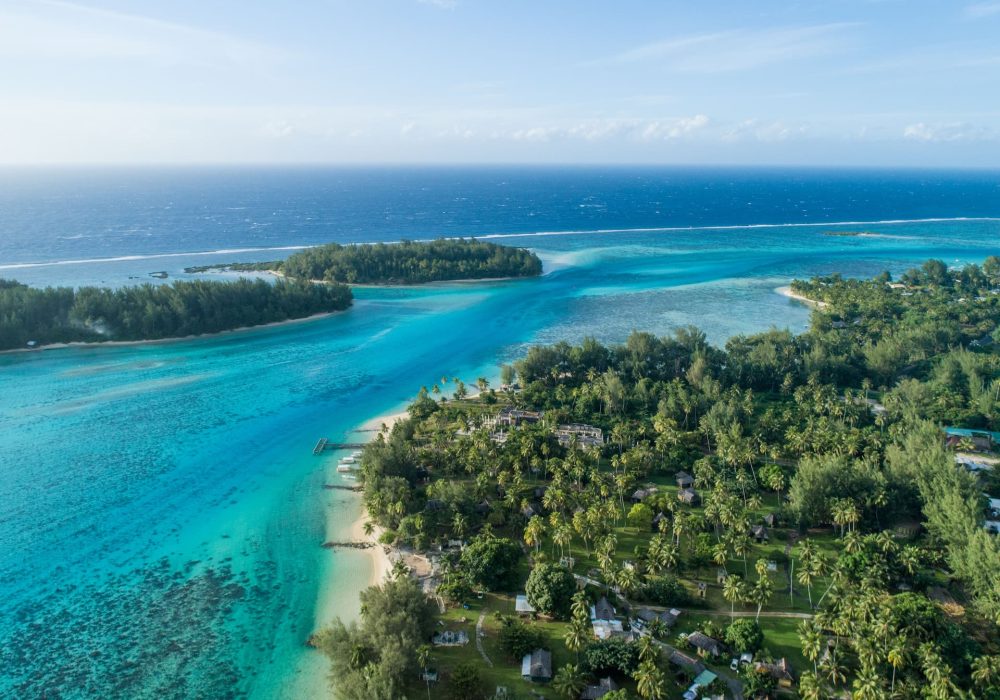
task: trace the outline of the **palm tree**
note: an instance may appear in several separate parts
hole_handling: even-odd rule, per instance
[[[639,585],[638,575],[634,567],[623,567],[618,574],[617,579],[618,585],[625,594],[629,595],[637,589]]]
[[[887,655],[887,660],[892,667],[892,675],[890,692],[894,692],[897,670],[906,665],[907,651],[905,644],[897,643],[891,647]]]
[[[374,532],[374,526],[372,522],[366,521],[363,526],[363,531],[367,537],[371,537]]]
[[[467,521],[465,517],[462,513],[456,512],[452,521],[452,527],[453,531],[458,538],[462,537],[466,531]]]
[[[653,663],[660,658],[660,650],[653,639],[651,635],[646,635],[641,637],[638,643],[640,661]]]
[[[584,677],[578,665],[566,664],[560,668],[553,679],[552,686],[559,695],[568,699],[576,698],[580,695],[585,686]]]
[[[579,664],[579,652],[587,643],[590,639],[590,629],[587,623],[586,616],[581,620],[575,614],[572,623],[570,624],[564,637],[564,641],[568,649],[575,652],[577,661]]]
[[[546,527],[542,516],[534,515],[529,520],[524,532],[524,540],[527,545],[535,547],[536,554],[544,538]]]
[[[431,649],[429,645],[423,644],[418,647],[416,651],[418,662],[422,670],[422,674],[424,677],[427,689],[428,700],[430,700],[429,683],[429,678],[426,673],[426,671],[430,658]]]
[[[741,601],[745,598],[746,592],[745,586],[742,580],[739,576],[734,574],[726,577],[723,583],[723,596],[727,601],[731,603],[731,619],[735,619],[735,602]]]
[[[645,700],[662,700],[666,695],[666,691],[663,673],[659,669],[654,663],[648,661],[640,664],[634,675],[637,685],[637,689],[639,696]]]
[[[972,679],[980,687],[993,689],[1000,681],[1000,656],[982,656],[975,659],[972,664]]]
[[[812,621],[804,620],[798,625],[798,634],[803,654],[804,657],[812,662],[814,667],[814,673],[817,673],[817,660],[819,659],[823,643],[823,637],[820,629],[816,623]]]
[[[881,685],[878,675],[871,669],[866,669],[862,668],[858,673],[853,683],[853,687],[852,700],[884,700],[886,696],[885,692]]]
[[[819,678],[815,672],[806,671],[800,675],[798,691],[802,700],[821,700],[823,696],[823,690],[821,682]]]

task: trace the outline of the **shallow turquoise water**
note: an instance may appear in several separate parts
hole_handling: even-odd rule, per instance
[[[879,236],[831,237],[814,228],[768,228],[524,237],[512,242],[533,247],[545,258],[547,274],[536,280],[357,291],[357,303],[351,311],[320,321],[186,342],[131,347],[78,349],[0,356],[0,677],[0,697],[287,697],[293,673],[308,652],[302,644],[312,629],[321,573],[335,554],[322,549],[326,500],[345,510],[357,508],[349,495],[323,491],[324,460],[310,454],[318,436],[338,438],[367,418],[390,409],[443,376],[494,376],[496,363],[519,355],[526,344],[592,336],[616,342],[636,328],[665,333],[682,324],[701,325],[714,341],[775,325],[799,330],[808,322],[808,309],[773,292],[792,278],[837,271],[849,275],[869,275],[886,268],[897,272],[932,255],[956,264],[999,253],[996,222],[949,222],[865,227]],[[124,264],[101,271],[111,278],[134,271]]]

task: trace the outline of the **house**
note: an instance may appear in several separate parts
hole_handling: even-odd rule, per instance
[[[974,452],[988,452],[992,450],[995,439],[992,433],[985,431],[955,428],[945,428],[946,442],[947,446],[954,449],[959,449],[964,445],[968,444]]]
[[[551,653],[544,649],[535,649],[534,651],[524,656],[522,660],[522,678],[535,682],[548,682],[552,677],[552,660]]]
[[[693,488],[694,482],[693,476],[684,471],[679,471],[675,476],[676,482],[679,489]]]
[[[764,523],[767,527],[772,528],[776,525],[777,519],[776,514],[772,513],[767,513],[763,519]]]
[[[421,680],[427,682],[438,682],[438,673],[436,669],[428,668],[424,668],[421,674]]]
[[[989,506],[988,504],[988,508],[992,515],[996,516],[1000,514],[1000,499],[987,495]]]
[[[599,700],[609,693],[619,689],[619,685],[610,677],[606,677],[599,680],[598,684],[594,685],[588,685],[580,695],[581,700]]]
[[[506,406],[496,416],[489,418],[485,421],[485,425],[492,428],[501,427],[515,427],[525,423],[533,424],[539,422],[543,416],[542,412],[529,411],[515,408],[511,406]]]
[[[489,501],[484,499],[484,500],[475,506],[476,512],[480,514],[487,514],[493,509]]]
[[[646,497],[650,495],[650,491],[643,489],[638,489],[630,496],[630,501],[633,503],[638,503],[643,501]]]
[[[583,424],[568,424],[558,426],[554,434],[561,446],[568,446],[575,441],[578,446],[583,447],[599,447],[604,445],[604,437],[601,429],[591,425]]]
[[[723,650],[723,646],[721,642],[710,637],[699,631],[690,634],[687,638],[687,642],[696,649],[699,655],[705,657],[710,656],[714,658],[720,656]]]
[[[532,517],[541,513],[541,506],[536,502],[529,502],[524,505],[521,510],[523,516],[528,519]]]
[[[614,620],[616,616],[616,610],[609,602],[606,597],[602,596],[595,605],[590,607],[591,620]]]
[[[622,621],[618,620],[592,620],[592,630],[594,635],[597,639],[604,640],[610,639],[614,637],[624,637],[625,633]]]
[[[536,611],[534,607],[529,603],[525,594],[518,594],[515,599],[515,612],[519,615],[534,614]]]
[[[981,460],[978,461],[970,457],[963,455],[956,455],[955,460],[956,464],[963,466],[969,471],[974,473],[991,471],[993,469],[993,465]]]
[[[686,488],[678,491],[678,500],[688,505],[695,506],[699,505],[701,500],[700,497],[693,488]]]
[[[994,520],[986,520],[984,523],[984,529],[991,534],[1000,534],[1000,521]]]
[[[769,536],[767,529],[764,525],[754,525],[751,529],[751,536],[755,539],[757,543],[768,542]]]
[[[794,686],[795,678],[791,668],[786,658],[782,658],[778,661],[773,663],[764,663],[758,662],[755,667],[758,671],[769,673],[777,682],[780,687],[787,688],[791,688]]]
[[[845,329],[849,327],[849,324],[845,321],[840,320],[836,320],[831,322],[831,328],[836,329]]]
[[[717,584],[723,584],[728,577],[728,571],[723,567],[717,567]]]
[[[654,517],[653,522],[653,527],[659,527],[659,524],[664,521],[668,521],[668,517],[661,511]]]
[[[644,625],[647,625],[658,619],[668,627],[672,627],[682,612],[674,608],[669,611],[659,612],[651,610],[647,608],[643,608],[638,611],[636,619]]]
[[[700,598],[707,598],[707,593],[708,585],[703,582],[698,582],[697,587],[698,593]]]
[[[447,506],[442,500],[436,499],[430,499],[426,502],[424,510],[427,512],[436,512],[440,511],[445,510]]]
[[[700,660],[676,650],[669,655],[669,662],[682,668],[693,675],[697,675],[706,670],[705,666]]]
[[[970,347],[985,348],[989,348],[993,346],[995,341],[993,339],[991,335],[987,334],[980,338],[972,341],[971,340]]]

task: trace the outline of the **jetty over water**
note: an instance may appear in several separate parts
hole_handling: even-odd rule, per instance
[[[331,442],[326,438],[320,438],[316,444],[313,451],[313,455],[319,455],[328,450],[336,450],[361,449],[365,447],[365,443],[335,443]]]

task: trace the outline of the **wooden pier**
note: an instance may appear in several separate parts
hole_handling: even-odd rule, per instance
[[[313,455],[319,455],[328,450],[359,450],[365,447],[365,443],[335,443],[331,442],[326,438],[320,438],[316,444],[313,451]]]

